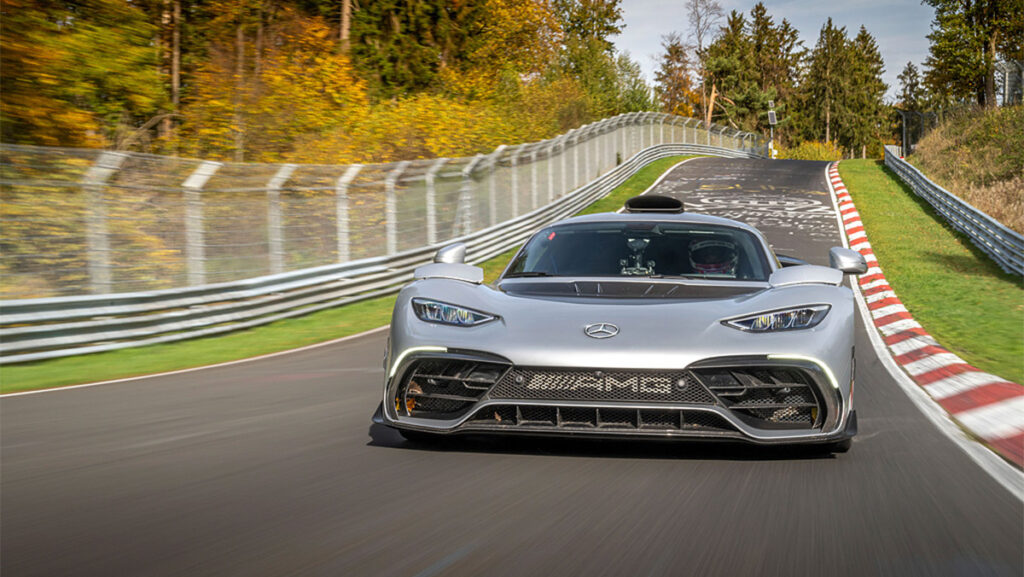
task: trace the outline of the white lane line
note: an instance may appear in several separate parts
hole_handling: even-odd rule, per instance
[[[964,360],[953,353],[938,353],[903,365],[904,370],[912,376],[917,376],[955,364],[965,364]]]
[[[4,398],[58,392],[127,382],[187,373],[245,363],[295,353],[335,344],[371,335],[386,330],[389,326],[383,326],[352,335],[293,349],[242,359],[215,364],[146,375],[89,383],[37,390],[2,394],[0,398]]]
[[[885,279],[866,284],[863,288],[858,285],[853,292],[857,306],[864,323],[864,329],[877,359],[910,400],[935,427],[958,447],[994,480],[1019,500],[1024,501],[1024,473],[984,446],[969,437],[950,418],[947,412],[939,405],[898,366],[889,353],[879,332],[871,329],[870,314],[861,291],[888,284]],[[910,318],[886,325],[890,327],[909,325],[917,329],[921,326]],[[846,236],[840,233],[844,247],[848,245]],[[833,204],[836,200],[833,193]]]
[[[1014,436],[1024,432],[1024,395],[1016,398],[954,414],[954,417],[973,432],[986,439],[991,440]]]
[[[935,399],[942,399],[957,395],[983,386],[995,383],[1007,382],[1006,380],[995,375],[979,372],[966,372],[933,382],[923,387]]]

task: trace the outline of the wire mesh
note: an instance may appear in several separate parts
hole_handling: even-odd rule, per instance
[[[0,145],[0,298],[9,299],[152,290],[228,281],[401,252],[444,242],[527,214],[596,179],[645,148],[664,142],[708,144],[708,131],[693,120],[652,113],[631,113],[594,123],[549,140],[497,149],[488,155],[360,166],[227,163],[97,150]],[[723,144],[733,148],[762,146],[757,135],[722,135]],[[710,143],[717,146],[717,132]]]

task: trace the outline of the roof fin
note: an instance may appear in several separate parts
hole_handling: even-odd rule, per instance
[[[684,205],[682,201],[674,197],[662,195],[642,195],[633,197],[626,201],[625,206],[625,212],[630,213],[680,213],[684,212]]]

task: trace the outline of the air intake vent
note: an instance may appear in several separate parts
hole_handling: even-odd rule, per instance
[[[659,195],[643,195],[634,197],[626,201],[625,206],[625,212],[630,213],[680,213],[684,212],[684,206],[682,201],[674,197]]]

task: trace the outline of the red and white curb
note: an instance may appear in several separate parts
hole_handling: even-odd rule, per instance
[[[851,249],[858,251],[865,257],[869,268],[857,281],[873,321],[894,361],[908,374],[910,378],[961,425],[1019,467],[1024,467],[1024,387],[978,369],[943,347],[914,320],[887,281],[869,242],[858,212],[838,173],[838,163],[832,163],[827,172],[835,194],[840,218]]]

